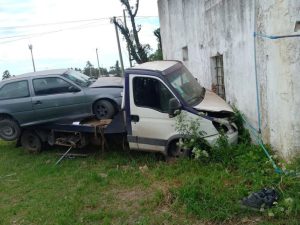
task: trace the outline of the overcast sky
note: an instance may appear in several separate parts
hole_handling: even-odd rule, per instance
[[[102,18],[109,18],[113,16],[121,16],[123,8],[119,0],[86,0],[82,1],[68,0],[0,0],[0,69],[1,77],[4,70],[9,70],[11,74],[17,75],[23,73],[32,71],[33,69],[30,53],[28,45],[32,43],[34,57],[37,70],[57,68],[84,67],[87,60],[90,60],[95,67],[97,67],[96,48],[98,48],[100,62],[100,66],[109,68],[119,59],[114,27],[108,19],[99,19]],[[157,43],[153,31],[159,27],[159,23],[157,5],[157,0],[140,0],[140,8],[138,14],[137,23],[143,25],[140,34],[141,43],[149,43],[153,49],[157,49]],[[122,39],[122,47],[125,67],[129,66],[128,55],[124,41]],[[90,21],[57,24],[63,21],[92,20]],[[29,26],[29,25],[45,24],[42,26]],[[52,25],[44,25],[50,23],[57,23]]]

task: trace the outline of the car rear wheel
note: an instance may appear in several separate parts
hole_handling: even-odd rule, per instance
[[[115,109],[112,103],[106,100],[98,100],[94,105],[93,109],[93,113],[96,115],[97,119],[110,119],[114,116],[115,112]]]
[[[35,131],[31,130],[25,130],[22,135],[21,138],[21,143],[22,147],[23,147],[31,153],[39,153],[42,149],[42,142],[40,138],[36,133]]]
[[[21,130],[19,126],[16,121],[15,121],[11,119],[6,118],[1,120],[0,121],[0,138],[6,141],[13,141],[18,139],[20,135],[21,131]]]

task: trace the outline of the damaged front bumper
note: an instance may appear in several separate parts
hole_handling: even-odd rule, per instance
[[[227,118],[214,118],[214,119],[212,122],[215,128],[216,128],[219,133],[219,134],[214,135],[205,137],[205,138],[211,146],[212,145],[216,144],[217,140],[218,140],[222,133],[226,135],[227,139],[229,144],[237,144],[238,140],[238,130],[237,126],[233,123]]]
[[[237,144],[238,140],[238,131],[237,131],[230,133],[226,133],[226,138],[227,136],[228,143],[233,144]],[[209,136],[204,138],[211,146],[215,145],[217,141],[221,135],[220,134],[216,134],[216,135]]]

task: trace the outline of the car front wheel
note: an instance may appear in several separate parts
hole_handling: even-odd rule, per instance
[[[112,103],[107,100],[98,100],[94,105],[93,109],[93,113],[96,115],[97,119],[110,119],[114,116],[115,112],[115,109]]]
[[[15,121],[11,119],[3,119],[1,120],[0,121],[0,138],[6,141],[13,141],[18,139],[20,135],[21,131],[20,127],[19,126],[16,121]]]

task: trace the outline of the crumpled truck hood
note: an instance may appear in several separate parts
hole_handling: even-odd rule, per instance
[[[206,91],[204,98],[201,103],[193,107],[197,110],[201,111],[218,112],[233,112],[233,110],[230,105],[226,103],[223,99],[211,91],[207,90]]]
[[[98,78],[92,85],[89,86],[92,88],[109,87],[123,87],[124,85],[124,79],[120,77],[100,77],[102,78]]]

